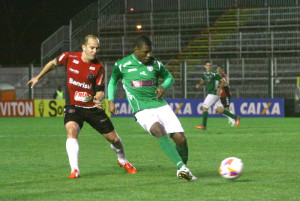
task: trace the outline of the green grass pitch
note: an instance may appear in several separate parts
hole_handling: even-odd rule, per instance
[[[80,152],[79,161],[81,175],[79,179],[72,180],[68,178],[70,171],[65,145],[66,134],[62,118],[0,118],[0,201],[27,200],[51,200],[55,201],[76,200],[104,200],[128,201],[139,200],[163,200],[167,201],[178,200],[205,200],[209,201],[232,200],[281,200],[300,200],[300,123],[299,118],[242,118],[240,128],[229,127],[225,118],[208,118],[208,130],[204,131],[197,130],[193,127],[201,122],[201,118],[180,118],[181,122],[185,130],[189,146],[189,156],[188,167],[199,180],[190,182],[183,180],[179,180],[176,176],[176,168],[160,149],[157,140],[144,131],[132,118],[111,118],[117,131],[123,140],[128,160],[137,168],[138,174],[134,175],[126,174],[125,170],[118,166],[115,154],[103,137],[95,132],[88,124],[84,125],[79,137]],[[241,158],[244,164],[243,174],[236,180],[226,180],[219,175],[218,168],[221,161],[225,158],[231,156]]]

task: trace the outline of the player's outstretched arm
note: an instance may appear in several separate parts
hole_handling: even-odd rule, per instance
[[[196,83],[195,87],[198,89],[202,83],[203,84],[204,84],[204,80],[202,79],[201,79],[197,85]]]
[[[28,84],[26,85],[30,85],[31,83],[31,87],[32,89],[35,85],[40,79],[41,78],[46,74],[57,67],[56,59],[54,59],[52,60],[46,64],[44,68],[42,70],[38,75],[34,77],[26,83]]]

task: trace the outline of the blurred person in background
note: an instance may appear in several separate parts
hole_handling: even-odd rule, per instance
[[[212,106],[216,109],[218,114],[223,114],[229,117],[234,119],[236,122],[236,126],[239,127],[239,125],[240,117],[237,116],[233,114],[227,110],[224,110],[224,107],[221,102],[220,97],[221,92],[223,88],[226,84],[227,83],[218,72],[212,70],[212,65],[210,61],[205,61],[205,65],[204,66],[206,71],[202,74],[199,82],[196,86],[196,88],[199,88],[201,84],[205,84],[206,90],[207,95],[203,103],[202,109],[203,111],[202,124],[194,127],[201,130],[206,130],[207,126],[208,112],[208,108]]]
[[[227,80],[227,76],[224,72],[223,74],[223,67],[220,65],[218,65],[216,70],[222,77],[225,82],[221,92],[220,97],[221,102],[223,105],[225,110],[227,110],[232,113],[234,112],[230,111],[230,107],[231,93],[229,87],[228,78]],[[227,115],[229,122],[228,122],[231,126],[235,126],[236,123],[234,119],[228,116]]]
[[[53,95],[53,99],[63,99],[63,94],[62,87],[60,86],[58,86],[57,89]]]

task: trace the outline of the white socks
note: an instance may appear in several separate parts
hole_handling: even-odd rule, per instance
[[[71,168],[71,172],[75,169],[77,169],[79,172],[78,161],[79,149],[78,140],[74,138],[68,138],[66,141],[66,148],[69,160],[69,163]],[[119,136],[119,141],[116,143],[111,145],[112,150],[115,151],[116,154],[121,165],[124,165],[127,161],[125,157],[125,153],[123,144],[121,139]]]
[[[229,121],[233,124],[231,125],[235,125],[236,123],[235,119],[234,119],[230,117],[228,117]],[[229,111],[233,114],[234,114],[230,109]]]
[[[236,121],[230,117],[228,117],[228,118],[231,123],[231,124],[235,125],[236,123]]]
[[[66,149],[68,154],[70,166],[71,166],[71,172],[75,169],[77,169],[79,172],[78,161],[78,157],[79,149],[78,140],[74,138],[68,138],[66,141]]]
[[[111,144],[111,148],[114,152],[115,151],[116,154],[121,165],[124,165],[127,161],[125,157],[125,153],[123,144],[121,139],[119,136],[119,141],[117,143],[113,144]]]
[[[224,114],[222,115],[226,116],[231,123],[231,125],[235,125],[236,123],[236,121],[232,118]],[[231,111],[228,112],[232,112],[230,113],[235,114]]]

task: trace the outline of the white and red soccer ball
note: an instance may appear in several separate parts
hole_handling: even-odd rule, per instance
[[[241,159],[234,157],[230,157],[225,159],[221,162],[221,164],[219,168],[219,172],[221,176],[227,179],[234,179],[238,178],[241,174],[243,170],[243,164],[241,160]]]

